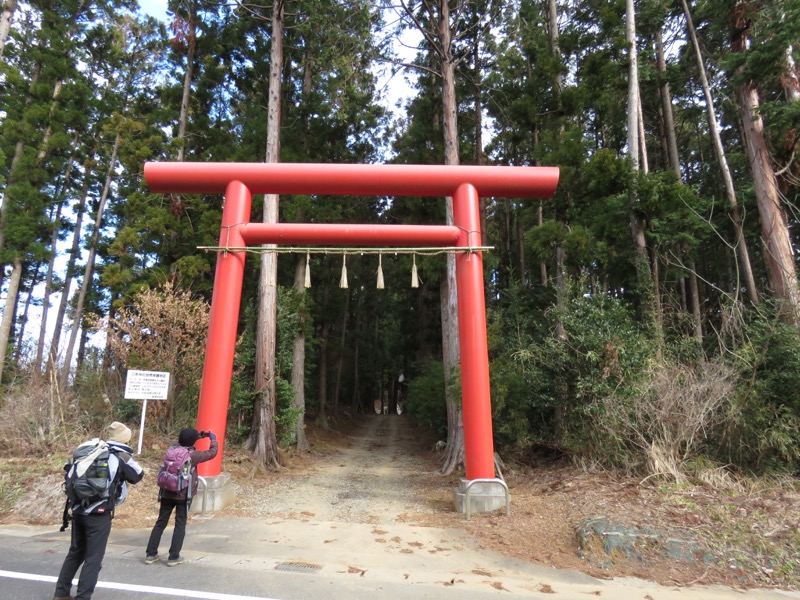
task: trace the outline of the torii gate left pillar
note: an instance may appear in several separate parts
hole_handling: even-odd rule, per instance
[[[144,176],[152,192],[225,193],[225,198],[217,264],[196,428],[215,431],[221,448],[215,459],[202,464],[197,469],[207,482],[208,495],[194,507],[212,510],[223,507],[233,498],[221,469],[246,252],[246,245],[268,243],[334,245],[456,246],[465,250],[456,254],[456,264],[466,477],[463,481],[461,505],[457,496],[457,509],[470,515],[470,490],[476,482],[472,495],[481,496],[487,483],[503,483],[495,478],[486,327],[482,253],[469,249],[481,247],[479,195],[514,197],[551,197],[558,182],[558,169],[550,167],[491,167],[408,165],[346,165],[271,163],[145,163]],[[453,196],[454,226],[281,224],[249,223],[253,193],[281,193],[413,196]],[[497,504],[477,504],[477,510],[493,510]]]

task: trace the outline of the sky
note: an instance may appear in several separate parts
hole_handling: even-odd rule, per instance
[[[143,12],[149,15],[166,22],[166,16],[167,0],[140,0],[139,4]]]

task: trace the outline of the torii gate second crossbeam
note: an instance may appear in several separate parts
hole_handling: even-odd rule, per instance
[[[466,477],[469,481],[495,478],[482,260],[481,245],[479,197],[545,198],[553,196],[560,172],[554,167],[532,167],[254,163],[148,163],[144,167],[145,180],[152,191],[163,193],[225,193],[217,264],[196,428],[217,431],[220,451],[215,459],[198,466],[201,476],[220,475],[247,245],[258,244],[292,244],[354,246],[454,246],[465,249],[456,254],[456,265]],[[253,193],[294,194],[420,196],[453,197],[454,226],[249,223]]]

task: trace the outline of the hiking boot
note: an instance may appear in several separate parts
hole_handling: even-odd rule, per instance
[[[74,600],[74,598],[70,595],[68,596],[55,596],[54,595],[53,600]]]
[[[147,565],[150,565],[160,561],[160,557],[157,553],[156,555],[147,555],[143,562]]]
[[[184,563],[185,561],[184,557],[179,556],[179,557],[173,559],[173,558],[168,559],[168,560],[166,564],[167,567],[173,567]]]

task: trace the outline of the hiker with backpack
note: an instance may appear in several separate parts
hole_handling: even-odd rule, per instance
[[[168,449],[158,479],[160,508],[159,515],[150,535],[146,550],[145,564],[149,565],[159,561],[158,548],[164,531],[174,509],[175,513],[175,523],[166,566],[171,567],[184,563],[184,558],[180,555],[185,535],[185,529],[192,500],[197,491],[198,482],[196,465],[214,459],[218,451],[218,444],[215,434],[209,431],[198,431],[193,428],[184,428],[179,433],[178,444]],[[193,447],[197,440],[206,437],[210,438],[209,450],[199,451]]]
[[[128,444],[132,435],[131,430],[122,423],[115,421],[108,427],[107,442],[96,438],[80,444],[73,453],[72,459],[65,465],[65,491],[67,495],[62,532],[72,523],[71,543],[56,584],[54,600],[90,600],[96,586],[111,529],[115,507],[123,503],[128,495],[127,483],[137,484],[143,478],[144,470],[133,458],[133,450]],[[82,564],[76,597],[71,596],[72,581]]]

